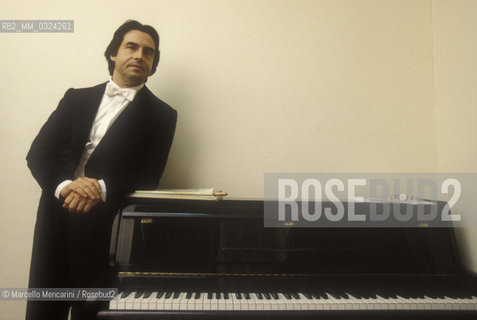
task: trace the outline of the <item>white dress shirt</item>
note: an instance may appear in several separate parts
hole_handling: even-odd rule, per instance
[[[81,177],[85,177],[85,168],[87,161],[110,127],[126,107],[134,98],[136,94],[145,84],[141,84],[140,86],[128,88],[120,88],[111,78],[106,86],[106,89],[95,117],[89,137],[79,162],[75,170],[74,175],[75,179]],[[61,191],[65,186],[72,182],[72,180],[66,180],[59,184],[55,191],[55,195],[59,200]],[[102,190],[101,197],[104,202],[106,199],[106,186],[104,180],[98,180]]]

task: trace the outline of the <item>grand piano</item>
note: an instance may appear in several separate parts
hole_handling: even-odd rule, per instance
[[[351,227],[295,228],[286,223],[280,228],[264,228],[264,206],[267,201],[226,199],[218,201],[184,200],[131,199],[118,215],[114,224],[111,243],[111,269],[114,279],[111,287],[119,288],[119,294],[98,313],[98,319],[336,319],[461,319],[477,319],[477,276],[462,267],[452,225],[435,228],[424,225],[403,228],[391,227]],[[365,212],[368,204],[362,203],[359,210]],[[331,207],[333,203],[322,203]]]

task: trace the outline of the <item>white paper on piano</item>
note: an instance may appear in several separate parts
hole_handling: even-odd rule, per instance
[[[169,199],[179,199],[202,200],[218,200],[222,199],[222,197],[228,194],[225,192],[215,190],[215,188],[206,188],[204,189],[169,189],[147,190],[137,190],[133,193],[129,195],[129,197],[138,198],[146,198]]]

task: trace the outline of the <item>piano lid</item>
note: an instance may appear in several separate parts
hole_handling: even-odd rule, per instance
[[[209,201],[174,200],[153,200],[143,201],[136,199],[122,211],[117,221],[119,226],[113,234],[111,249],[112,263],[122,272],[151,272],[163,274],[244,275],[278,274],[292,276],[330,274],[452,274],[461,272],[452,228],[265,228],[263,218],[263,201],[233,200]]]

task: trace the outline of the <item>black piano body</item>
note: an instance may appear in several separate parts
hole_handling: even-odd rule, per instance
[[[435,228],[421,227],[392,228],[354,227],[298,228],[287,226],[270,228],[264,227],[264,200],[222,200],[218,201],[159,199],[131,199],[116,219],[111,242],[111,268],[115,279],[111,286],[119,288],[120,296],[107,303],[102,311],[98,313],[98,319],[344,319],[424,319],[477,319],[477,277],[464,269],[461,263],[452,226]],[[360,210],[366,210],[367,203],[362,203]],[[333,203],[322,203],[332,208]]]

